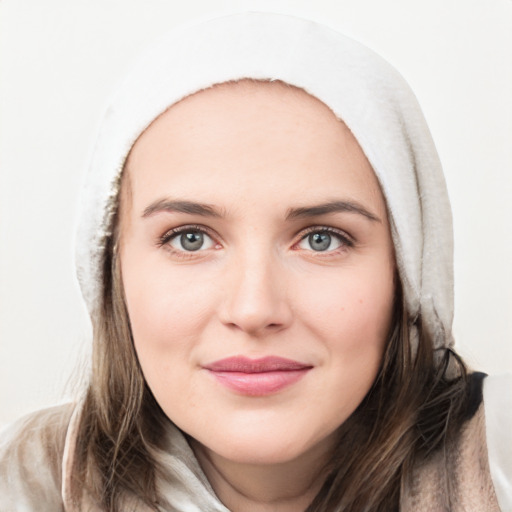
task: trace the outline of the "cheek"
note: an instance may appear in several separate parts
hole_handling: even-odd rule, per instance
[[[168,289],[159,285],[153,288],[145,279],[145,285],[135,293],[127,293],[128,311],[131,323],[135,349],[145,378],[156,399],[166,412],[179,410],[183,402],[192,405],[195,400],[191,387],[181,388],[180,383],[189,382],[190,372],[194,367],[196,359],[194,355],[207,317],[206,306],[186,293],[180,294],[178,290],[170,293]],[[178,393],[169,393],[168,389],[177,389]]]
[[[380,367],[390,331],[395,289],[392,266],[390,271],[357,273],[354,269],[338,279],[324,283],[322,294],[316,294],[304,303],[305,311],[309,311],[309,329],[323,340],[326,357],[324,361],[329,371],[325,373],[325,380],[319,384],[319,394],[326,403],[326,407],[332,408],[336,420],[341,423],[354,411],[372,386]],[[325,389],[331,389],[330,395],[321,392]]]
[[[169,288],[161,281],[152,286],[151,280],[145,279],[141,287],[126,287],[127,305],[135,343],[138,350],[179,351],[188,347],[191,337],[203,328],[209,317],[210,301],[207,293],[200,294],[192,292],[189,287],[179,288]]]
[[[370,272],[366,269],[359,271],[353,268],[342,271],[314,287],[315,293],[304,294],[303,315],[308,328],[318,339],[322,339],[326,367],[330,370],[324,374],[326,380],[319,383],[319,396],[323,397],[328,408],[332,408],[338,421],[343,422],[359,404],[371,387],[379,370],[389,334],[393,309],[394,290],[394,267],[390,265]],[[331,390],[330,397],[323,393],[326,388]],[[323,293],[316,293],[320,287]]]
[[[353,344],[360,347],[363,340],[377,342],[386,340],[390,327],[395,289],[392,265],[370,272],[366,270],[349,269],[326,276],[316,282],[309,282],[308,287],[301,287],[306,291],[301,294],[301,309],[310,319],[314,320],[318,329],[331,339],[338,337],[340,343]]]
[[[181,268],[178,275],[169,271],[169,264],[165,261],[165,257],[152,259],[145,254],[139,255],[135,249],[122,254],[122,263],[123,283],[135,348],[147,379],[151,381],[155,376],[169,371],[170,361],[190,361],[190,353],[193,348],[192,340],[197,338],[197,333],[201,331],[208,320],[208,313],[211,308],[211,292],[203,289],[198,293],[197,276],[191,276]],[[185,366],[176,364],[175,371]],[[208,287],[208,280],[203,285]]]

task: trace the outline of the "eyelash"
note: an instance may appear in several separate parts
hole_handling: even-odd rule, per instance
[[[158,247],[164,247],[174,255],[182,258],[197,257],[197,253],[202,251],[184,251],[173,248],[170,244],[172,240],[181,234],[189,232],[196,232],[205,234],[215,241],[215,237],[211,230],[201,225],[184,225],[170,230],[165,233],[158,239],[157,244]]]
[[[311,252],[319,256],[327,257],[330,255],[337,254],[348,248],[354,247],[355,243],[353,239],[346,233],[338,229],[326,226],[313,226],[305,229],[302,233],[299,241],[294,244],[294,247],[298,245],[310,235],[316,233],[333,235],[341,243],[341,247],[328,251],[315,251],[311,250]]]
[[[215,235],[207,227],[200,225],[184,225],[170,230],[158,238],[157,247],[165,247],[174,255],[183,258],[197,257],[197,254],[204,251],[184,251],[176,249],[170,246],[170,242],[175,238],[181,234],[189,232],[196,232],[204,234],[210,237],[215,243]],[[310,235],[316,233],[333,235],[341,243],[341,247],[328,251],[317,251],[311,250],[310,252],[319,256],[327,257],[330,255],[337,254],[349,248],[354,247],[355,243],[353,239],[346,233],[338,229],[326,226],[311,226],[301,232],[299,240],[293,244],[292,248],[296,247]]]

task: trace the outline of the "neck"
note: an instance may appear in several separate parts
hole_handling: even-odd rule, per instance
[[[218,497],[231,512],[296,512],[306,510],[319,491],[326,477],[325,467],[332,449],[332,442],[326,442],[292,460],[276,464],[249,464],[231,461],[220,456],[194,440],[189,441],[203,470]]]

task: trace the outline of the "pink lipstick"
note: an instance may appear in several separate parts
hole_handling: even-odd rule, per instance
[[[209,371],[219,382],[237,393],[250,396],[263,396],[275,393],[293,384],[305,376],[313,366],[281,357],[272,356],[256,359],[252,359],[242,356],[236,356],[216,361],[203,367]]]

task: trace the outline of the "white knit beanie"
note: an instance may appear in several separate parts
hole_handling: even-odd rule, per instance
[[[399,272],[410,321],[420,317],[423,325],[433,337],[435,348],[450,346],[452,342],[453,294],[453,249],[451,212],[444,178],[438,156],[417,100],[401,76],[381,58],[365,47],[331,29],[310,21],[283,15],[263,13],[245,13],[218,18],[172,32],[144,55],[118,90],[104,116],[85,183],[77,234],[76,258],[77,272],[83,295],[92,317],[98,314],[101,301],[105,241],[111,232],[113,214],[117,206],[119,179],[127,155],[137,138],[157,116],[185,96],[218,83],[245,78],[283,81],[300,88],[322,101],[350,128],[375,171],[386,199]],[[412,327],[413,350],[417,341],[417,331]]]

